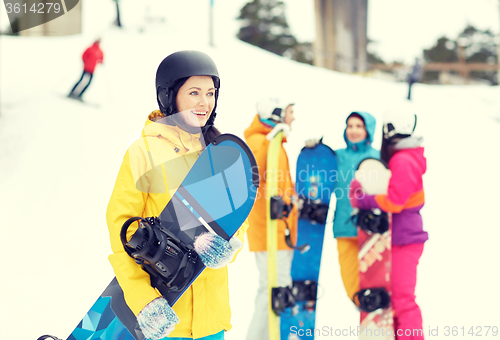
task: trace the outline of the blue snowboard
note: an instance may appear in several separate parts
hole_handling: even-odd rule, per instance
[[[162,225],[167,228],[183,241],[192,245],[196,236],[207,231],[206,225],[228,241],[246,219],[253,206],[259,182],[256,164],[253,154],[245,143],[236,136],[225,134],[218,137],[203,151],[178,189],[160,215]],[[135,316],[125,303],[123,292],[115,277],[68,338],[66,340],[143,340],[144,337],[137,324]],[[168,300],[170,305],[174,304],[205,267],[199,258],[195,268],[196,274],[190,283],[184,290],[162,295]],[[155,285],[153,277],[151,285]]]
[[[296,190],[303,204],[298,223],[298,230],[297,245],[310,244],[310,250],[304,253],[295,250],[292,264],[291,273],[294,287],[292,291],[296,297],[298,313],[293,315],[290,309],[286,310],[280,318],[281,340],[296,339],[314,339],[317,286],[320,268],[326,219],[331,196],[334,192],[337,166],[337,159],[333,150],[321,142],[315,148],[303,148],[297,160],[296,175]]]

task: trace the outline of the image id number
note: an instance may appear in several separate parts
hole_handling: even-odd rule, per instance
[[[444,329],[444,336],[463,336],[467,335],[472,336],[476,336],[480,337],[489,335],[498,336],[498,326],[473,326],[469,328],[463,327],[465,326],[460,327],[454,326],[455,327],[445,326]]]
[[[24,2],[23,6],[18,3],[5,3],[6,11],[7,9],[7,14],[16,13],[14,14],[23,13],[33,13],[37,14],[52,13],[59,13],[61,10],[61,5],[58,3],[45,3],[39,2],[41,3],[34,3],[30,6]]]

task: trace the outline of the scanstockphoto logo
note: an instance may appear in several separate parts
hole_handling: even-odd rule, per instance
[[[13,33],[32,28],[46,23],[66,14],[76,6],[80,0],[4,0],[4,3],[11,27]],[[19,25],[21,21],[23,24]]]

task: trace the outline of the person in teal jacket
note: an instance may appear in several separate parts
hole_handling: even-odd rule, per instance
[[[335,189],[336,205],[333,229],[334,236],[337,241],[342,280],[347,293],[351,300],[354,295],[359,289],[358,256],[357,230],[356,221],[351,218],[352,208],[348,196],[350,183],[358,166],[361,161],[367,158],[380,158],[380,152],[372,147],[373,137],[375,132],[376,122],[375,118],[367,112],[356,111],[349,114],[346,120],[346,127],[344,131],[344,139],[347,145],[346,148],[335,150],[338,162],[338,168],[336,174],[337,181]],[[305,142],[307,147],[314,147],[319,141],[312,139]]]
[[[344,139],[347,145],[346,148],[335,150],[338,160],[337,181],[335,191],[335,195],[337,200],[333,228],[333,232],[337,242],[342,281],[348,295],[351,300],[354,295],[359,289],[358,254],[357,231],[356,221],[352,220],[351,216],[353,209],[348,198],[349,185],[360,162],[367,158],[380,158],[380,152],[372,147],[373,137],[375,132],[376,122],[375,118],[367,112],[356,111],[349,114],[346,121],[346,128],[344,131]]]

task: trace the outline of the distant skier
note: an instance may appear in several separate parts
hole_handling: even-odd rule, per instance
[[[420,210],[424,204],[424,193],[422,176],[426,171],[426,160],[422,143],[422,138],[415,137],[413,133],[416,126],[416,116],[410,107],[399,107],[390,109],[384,114],[383,133],[383,139],[381,149],[381,158],[387,163],[392,173],[389,184],[387,194],[379,195],[372,195],[362,194],[361,184],[355,179],[351,182],[350,191],[351,206],[363,209],[373,209],[377,208],[383,211],[392,213],[392,262],[391,277],[392,293],[391,300],[394,311],[394,322],[396,339],[423,339],[422,328],[422,317],[420,309],[415,300],[415,291],[417,276],[417,266],[424,248],[424,243],[428,238],[428,233],[423,230],[423,224]]]
[[[293,111],[293,104],[281,105],[277,99],[265,98],[257,103],[257,114],[250,126],[244,133],[247,143],[255,155],[260,175],[260,185],[258,189],[256,202],[249,216],[250,227],[247,233],[250,252],[255,252],[255,257],[259,274],[259,285],[255,302],[255,308],[246,339],[251,340],[269,340],[268,313],[267,248],[267,236],[266,209],[269,202],[266,192],[266,169],[268,149],[270,142],[277,133],[283,129],[283,136],[287,137],[291,129],[291,125],[294,120]],[[293,257],[293,250],[286,244],[285,237],[286,223],[278,219],[277,283],[279,287],[292,286],[291,265]],[[296,195],[295,187],[290,174],[290,167],[287,154],[283,146],[281,146],[278,169],[280,180],[278,184],[278,190],[286,204],[290,204]],[[298,214],[295,206],[288,215],[287,222],[291,232],[292,242],[296,242]],[[284,137],[283,142],[287,142]]]
[[[100,39],[97,39],[92,45],[85,50],[82,56],[84,67],[82,75],[79,81],[75,85],[69,94],[68,97],[82,101],[82,96],[89,86],[93,77],[96,65],[103,62],[103,53],[100,47]]]
[[[423,74],[423,66],[420,62],[418,58],[415,58],[415,62],[412,68],[412,70],[408,75],[407,79],[408,83],[408,100],[411,100],[411,93],[412,85],[417,82],[420,82],[422,78]]]
[[[346,127],[343,134],[346,145],[346,148],[335,150],[337,157],[338,164],[336,188],[335,187],[336,204],[334,221],[333,226],[333,233],[337,243],[341,276],[345,289],[350,300],[359,289],[358,241],[357,238],[357,222],[352,220],[352,208],[348,196],[349,185],[354,176],[354,173],[359,163],[366,158],[380,158],[380,152],[371,146],[374,137],[376,125],[376,120],[372,115],[366,112],[357,111],[349,114],[346,120]],[[320,141],[316,139],[311,139],[306,142],[306,147],[314,147]]]
[[[151,284],[150,276],[125,252],[120,236],[122,226],[127,219],[136,216],[146,217],[159,215],[206,146],[221,134],[214,125],[220,82],[216,66],[211,58],[204,53],[196,51],[180,51],[167,56],[159,65],[156,75],[156,96],[159,108],[149,114],[140,138],[129,147],[123,159],[107,209],[106,216],[113,253],[108,257],[117,279],[124,293],[125,301],[137,318],[138,323],[146,339],[151,340],[163,339],[171,334],[173,338],[223,340],[225,331],[231,329],[227,264],[243,246],[244,235],[249,222],[244,222],[234,236],[228,241],[208,233],[206,238],[201,238],[200,248],[194,246],[207,267],[171,308],[166,300]],[[174,248],[170,253],[176,253]]]

